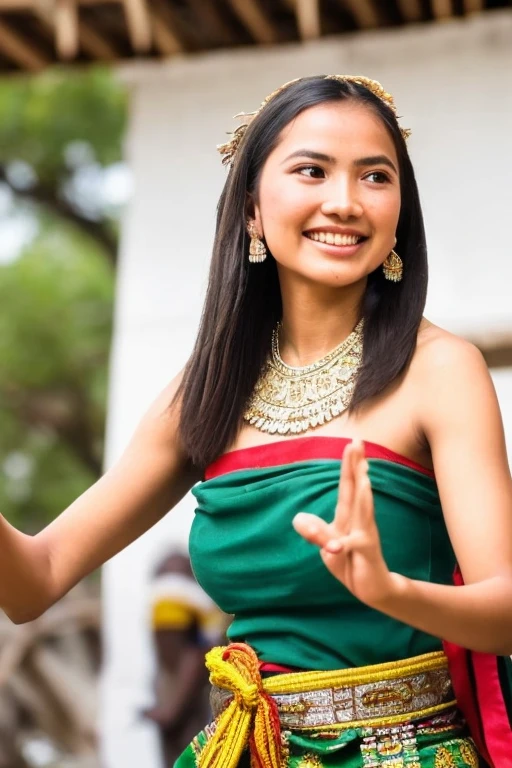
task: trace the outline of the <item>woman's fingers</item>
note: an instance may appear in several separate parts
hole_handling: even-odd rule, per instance
[[[302,512],[297,514],[293,519],[293,525],[296,531],[304,538],[308,541],[322,548],[331,540],[333,536],[331,526],[323,520],[317,516],[312,514]]]
[[[331,538],[322,549],[322,553],[332,554],[334,555],[343,553],[344,555],[348,555],[365,544],[365,534],[361,531],[355,531],[345,535],[335,538]]]
[[[356,528],[365,528],[374,520],[373,498],[370,481],[368,475],[368,464],[366,459],[362,459],[357,466],[356,473],[353,512],[353,523]]]
[[[349,529],[351,506],[354,493],[354,475],[352,458],[353,456],[353,444],[349,443],[345,448],[342,458],[337,504],[336,503],[334,523],[337,530],[341,533],[345,532]]]
[[[335,513],[334,525],[341,535],[350,532],[353,521],[355,499],[357,487],[357,481],[359,474],[359,467],[362,462],[366,462],[364,455],[364,446],[360,440],[354,440],[346,446],[343,454],[338,495],[338,500]]]
[[[344,449],[337,504],[332,525],[315,515],[306,513],[298,513],[293,520],[294,529],[304,538],[330,554],[338,554],[353,547],[356,541],[351,538],[351,532],[367,528],[373,519],[373,500],[368,473],[368,464],[365,458],[363,444],[359,441],[353,441]]]

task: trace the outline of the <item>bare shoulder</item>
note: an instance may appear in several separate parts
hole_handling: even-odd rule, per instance
[[[472,343],[424,319],[419,329],[417,346],[411,367],[413,374],[419,377],[424,384],[431,382],[440,382],[446,377],[453,383],[461,377],[473,376],[489,378],[487,366],[480,350]]]
[[[428,436],[435,428],[445,430],[450,422],[460,428],[469,429],[469,423],[476,425],[479,421],[489,427],[494,423],[498,430],[501,418],[494,387],[488,368],[481,352],[474,344],[425,320],[420,327],[417,348],[411,366],[411,383],[416,396],[417,409],[424,431]]]
[[[179,436],[179,426],[181,410],[181,401],[178,394],[184,371],[180,371],[163,389],[156,397],[142,417],[135,435],[152,435],[166,441],[166,439],[171,440],[176,450],[181,451],[181,442]]]
[[[181,400],[180,387],[184,372],[180,372],[157,396],[142,417],[125,450],[111,470],[112,474],[125,476],[128,481],[135,475],[139,475],[142,470],[144,477],[144,485],[148,484],[151,478],[156,486],[163,488],[173,487],[176,478],[190,477],[196,481],[200,479],[200,474],[191,464],[190,459],[183,445],[180,428],[181,410]]]

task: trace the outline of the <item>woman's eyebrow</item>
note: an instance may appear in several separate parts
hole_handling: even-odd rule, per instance
[[[281,165],[285,163],[291,159],[297,157],[303,157],[332,164],[335,163],[335,158],[326,154],[312,150],[308,149],[300,149],[295,151],[288,156],[282,161]]]
[[[332,164],[336,162],[335,158],[331,156],[314,150],[304,148],[295,151],[289,155],[282,161],[281,165],[296,157],[301,157]],[[363,167],[371,165],[386,165],[391,168],[394,172],[398,174],[397,170],[393,162],[385,155],[376,155],[372,156],[364,157],[356,159],[353,164],[357,167]]]
[[[385,155],[374,155],[376,156],[371,156],[360,158],[354,161],[354,165],[357,167],[363,167],[373,165],[386,165],[392,169],[396,173],[398,173],[396,168],[393,162]]]

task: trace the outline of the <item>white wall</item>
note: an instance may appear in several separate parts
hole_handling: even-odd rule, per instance
[[[410,147],[422,195],[430,249],[431,283],[427,316],[449,328],[470,335],[492,329],[512,330],[510,226],[512,195],[512,48],[512,13],[505,11],[441,25],[428,25],[327,39],[306,45],[236,51],[126,69],[122,74],[132,89],[131,122],[126,154],[135,172],[135,196],[125,221],[118,286],[116,334],[113,352],[108,437],[108,464],[119,455],[141,414],[156,393],[182,365],[190,351],[200,309],[213,230],[216,201],[226,175],[215,147],[236,124],[231,115],[255,109],[265,96],[282,83],[297,76],[322,73],[364,74],[380,80],[394,96],[404,125],[413,128]],[[104,568],[104,584],[107,658],[103,689],[103,763],[106,768],[132,768],[159,764],[153,727],[142,724],[136,713],[150,701],[152,660],[145,613],[145,583],[155,555],[167,541],[185,542],[193,505],[189,497],[160,524]],[[496,381],[508,423],[512,426],[512,371],[501,371]]]

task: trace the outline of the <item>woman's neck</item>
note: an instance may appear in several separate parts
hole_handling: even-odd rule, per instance
[[[320,359],[342,342],[353,330],[360,318],[361,308],[365,285],[361,286],[350,286],[333,291],[317,290],[317,285],[308,290],[308,286],[290,291],[282,291],[283,315],[279,338],[280,356],[286,364],[295,367],[306,366]]]

